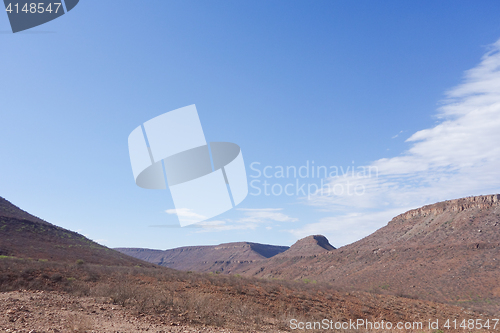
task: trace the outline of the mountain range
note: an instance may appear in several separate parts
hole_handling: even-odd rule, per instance
[[[165,251],[133,248],[109,249],[79,234],[51,224],[20,209],[4,199],[0,197],[0,257],[18,258],[45,261],[74,263],[78,261],[101,265],[156,267],[160,265],[186,271],[211,272],[269,279],[315,281],[325,283],[338,290],[372,292],[461,305],[480,309],[484,307],[495,311],[500,309],[500,287],[498,275],[500,268],[500,194],[469,197],[436,203],[406,212],[395,217],[384,226],[372,234],[356,242],[336,249],[323,235],[310,236],[298,241],[290,247],[243,242],[222,244],[215,246],[190,246]]]
[[[318,235],[306,237],[299,241],[291,247],[283,246],[268,245],[248,242],[240,242],[228,243],[212,246],[192,246],[182,247],[164,251],[139,248],[116,248],[116,250],[122,253],[148,262],[175,269],[188,271],[209,272],[223,272],[228,273],[235,272],[239,272],[254,264],[262,262],[266,259],[276,256],[285,257],[300,255],[313,255],[328,251],[335,249],[324,236]]]
[[[288,247],[243,242],[204,247],[187,247],[166,251],[156,251],[133,249],[129,251],[166,265],[175,265],[184,269],[217,270],[224,274],[210,274],[180,271],[146,262],[100,245],[79,234],[51,224],[20,209],[4,199],[0,198],[0,310],[0,327],[11,332],[31,331],[85,332],[89,331],[110,332],[164,331],[177,332],[266,332],[289,331],[291,318],[305,320],[328,318],[346,323],[354,319],[375,320],[424,322],[431,318],[440,319],[463,317],[486,318],[486,311],[495,311],[498,303],[493,298],[480,313],[448,304],[404,297],[359,291],[332,282],[342,281],[339,276],[325,274],[324,267],[338,267],[335,258],[345,257],[349,247],[335,249],[324,236],[317,235],[307,237]],[[388,244],[403,236],[388,230],[386,236],[377,236],[367,247],[379,246],[373,255],[379,258],[386,255],[384,238]],[[391,224],[396,232],[404,219],[418,219],[428,212],[423,211],[396,218]],[[477,281],[485,284],[483,288],[498,288],[498,279],[486,280],[484,271],[480,271]],[[492,202],[482,199],[472,203],[481,212],[491,210]],[[465,251],[482,251],[496,247],[487,241]],[[357,263],[362,274],[364,267],[373,272],[371,261]],[[432,282],[433,272],[429,272],[429,290],[437,287]],[[488,227],[481,229],[488,233],[495,224],[488,219]],[[346,267],[355,263],[352,258],[343,258]],[[409,236],[422,234],[420,229],[406,232]],[[382,286],[380,290],[390,293],[393,289]],[[317,283],[305,277],[317,277]],[[491,275],[499,271],[494,266]],[[464,207],[463,212],[474,208]],[[366,280],[366,286],[374,282]]]
[[[500,268],[500,194],[469,197],[441,202],[409,211],[395,217],[384,226],[372,234],[354,243],[335,249],[323,235],[310,236],[298,241],[288,249],[269,245],[259,245],[273,250],[264,255],[255,250],[260,246],[252,243],[231,243],[205,247],[187,247],[163,251],[143,249],[116,249],[121,252],[151,262],[178,269],[206,272],[211,271],[264,278],[317,281],[326,282],[337,288],[348,290],[370,291],[457,304],[482,304],[500,306],[500,287],[498,275]]]
[[[385,226],[368,236],[352,244],[314,256],[288,258],[274,257],[257,267],[249,267],[240,273],[259,277],[297,279],[307,278],[327,282],[337,287],[353,290],[374,290],[424,299],[458,303],[471,302],[482,303],[500,302],[500,288],[498,274],[500,270],[500,195],[486,195],[446,201],[412,210],[395,217]]]

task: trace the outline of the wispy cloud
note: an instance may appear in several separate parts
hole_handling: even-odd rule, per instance
[[[264,209],[236,209],[239,211],[243,212],[245,216],[237,220],[240,223],[254,223],[277,222],[294,222],[298,220],[288,216],[281,212],[284,209],[280,208],[266,208]]]
[[[402,129],[400,132],[395,135],[391,137],[391,139],[395,139],[396,138],[401,134],[403,133]]]
[[[207,221],[200,224],[203,227],[207,226],[209,228],[204,228],[199,231],[214,231],[255,229],[260,226],[265,226],[267,230],[277,223],[288,222],[295,222],[299,220],[283,213],[281,208],[260,208],[258,209],[236,209],[243,213],[243,216],[235,219],[230,219],[214,221]]]
[[[182,217],[184,221],[189,222],[195,223],[195,222],[206,219],[206,217],[202,215],[196,213],[189,209],[185,208],[182,208],[178,209],[170,209],[165,211],[166,213],[171,214],[175,214],[180,217]]]
[[[378,177],[359,178],[355,177],[338,177],[328,180],[331,188],[336,184],[350,182],[364,188],[363,195],[333,194],[327,196],[317,194],[307,203],[317,207],[335,212],[335,216],[324,219],[291,232],[299,237],[318,232],[328,233],[333,242],[342,245],[366,235],[385,224],[392,217],[408,209],[439,201],[466,196],[500,192],[500,78],[500,40],[493,44],[476,67],[465,72],[463,82],[446,93],[446,97],[437,111],[439,122],[435,127],[416,132],[406,140],[412,146],[399,156],[392,158],[383,158],[373,162],[370,166],[378,169]]]

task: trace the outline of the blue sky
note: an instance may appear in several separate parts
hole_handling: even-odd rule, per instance
[[[500,188],[498,139],[500,135],[499,74],[500,3],[496,1],[381,1],[100,1],[83,0],[70,13],[44,25],[12,35],[6,14],[0,15],[0,35],[2,74],[0,93],[0,194],[20,207],[52,223],[79,232],[107,246],[146,247],[163,249],[181,246],[243,241],[288,245],[309,234],[324,233],[335,247],[360,239],[386,224],[395,215],[427,203],[470,195],[498,193]],[[343,186],[350,182],[365,190],[358,195],[250,195],[236,208],[211,220],[212,228],[174,228],[178,218],[166,211],[174,208],[169,191],[144,190],[134,185],[126,139],[135,127],[159,114],[195,103],[208,141],[226,141],[240,144],[250,181],[256,179],[250,165],[265,167],[314,165],[340,168],[370,166],[378,168],[377,177],[364,178],[348,176],[324,179],[324,184]],[[267,181],[281,186],[298,181],[319,185],[322,179],[272,178]]]

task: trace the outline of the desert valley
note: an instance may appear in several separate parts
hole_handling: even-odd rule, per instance
[[[274,332],[299,330],[307,324],[328,319],[333,331],[335,323],[349,323],[357,320],[398,323],[423,323],[422,327],[407,327],[404,331],[433,332],[438,330],[428,326],[430,320],[461,322],[465,319],[492,320],[481,331],[497,331],[492,326],[500,308],[499,266],[500,234],[500,195],[488,195],[441,202],[401,214],[373,234],[352,244],[337,249],[322,235],[313,235],[300,240],[290,247],[243,242],[162,250],[120,248],[108,249],[74,232],[55,226],[20,209],[4,199],[0,200],[0,331],[7,332]],[[337,331],[352,331],[352,326],[338,326]],[[309,332],[324,331],[326,327],[305,329]],[[366,326],[360,326],[355,331],[371,331]],[[386,328],[377,331],[392,331]]]

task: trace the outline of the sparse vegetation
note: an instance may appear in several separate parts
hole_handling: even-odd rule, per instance
[[[4,255],[0,255],[0,259],[14,259],[15,257]]]
[[[376,318],[381,315],[380,298],[376,295],[340,292],[323,283],[249,278],[239,276],[181,272],[161,267],[154,268],[71,264],[22,260],[12,258],[0,261],[0,291],[31,290],[61,291],[76,296],[86,296],[107,299],[112,303],[124,307],[139,316],[146,315],[163,321],[197,326],[204,325],[219,327],[258,330],[280,329],[289,330],[289,319],[318,320],[325,318]],[[413,300],[396,301],[391,299],[392,305],[385,305],[384,316],[398,321],[408,315],[398,312],[400,308]],[[83,332],[87,324],[76,318],[68,324]],[[415,303],[415,311],[424,313],[433,309]]]
[[[403,246],[384,246],[360,243],[354,247],[312,256],[280,257],[270,260],[272,269],[263,261],[258,261],[253,272],[239,271],[243,274],[253,274],[260,277],[243,277],[225,265],[211,266],[212,273],[182,272],[142,262],[101,246],[77,234],[17,212],[17,216],[1,218],[0,292],[27,290],[32,291],[52,291],[68,300],[88,298],[93,301],[100,299],[135,316],[173,325],[209,326],[239,329],[245,331],[263,331],[289,330],[288,320],[316,321],[324,319],[341,320],[361,318],[372,320],[381,319],[395,321],[418,317],[433,318],[450,318],[463,310],[452,306],[430,302],[434,300],[462,305],[484,312],[499,306],[498,294],[492,293],[490,286],[497,281],[492,272],[499,269],[496,261],[497,245],[487,245],[483,238],[498,235],[494,229],[489,233],[483,232],[478,236],[477,227],[471,231],[463,226],[468,221],[452,217],[453,227],[443,228],[436,234],[416,218],[412,218],[421,228],[416,234],[439,236],[425,247],[419,241],[423,238],[402,239]],[[76,315],[67,321],[66,331],[83,332],[90,330],[86,317]],[[391,240],[397,226],[392,225],[384,230],[387,240]],[[439,277],[423,289],[420,280],[435,276]],[[450,268],[448,256],[471,259],[458,261]],[[450,217],[436,217],[434,225],[440,225]],[[469,233],[448,232],[453,228],[460,228]],[[480,237],[482,243],[470,239]],[[469,266],[456,266],[460,262]],[[469,287],[472,280],[474,288]]]
[[[325,316],[329,313],[318,311],[323,307],[318,304],[314,307],[302,305],[316,292],[309,288],[301,289],[294,283],[282,281],[272,281],[231,276],[181,272],[165,268],[152,268],[105,266],[77,263],[70,265],[55,262],[27,261],[12,258],[2,261],[0,267],[0,291],[26,290],[53,290],[67,292],[76,296],[109,297],[113,303],[132,309],[138,314],[163,315],[168,312],[172,320],[194,324],[217,326],[233,326],[240,322],[245,323],[246,327],[260,327],[266,323],[279,321],[277,317],[286,314],[306,314],[305,310],[316,309],[310,314]],[[268,297],[274,300],[273,311],[262,305],[263,301]]]

